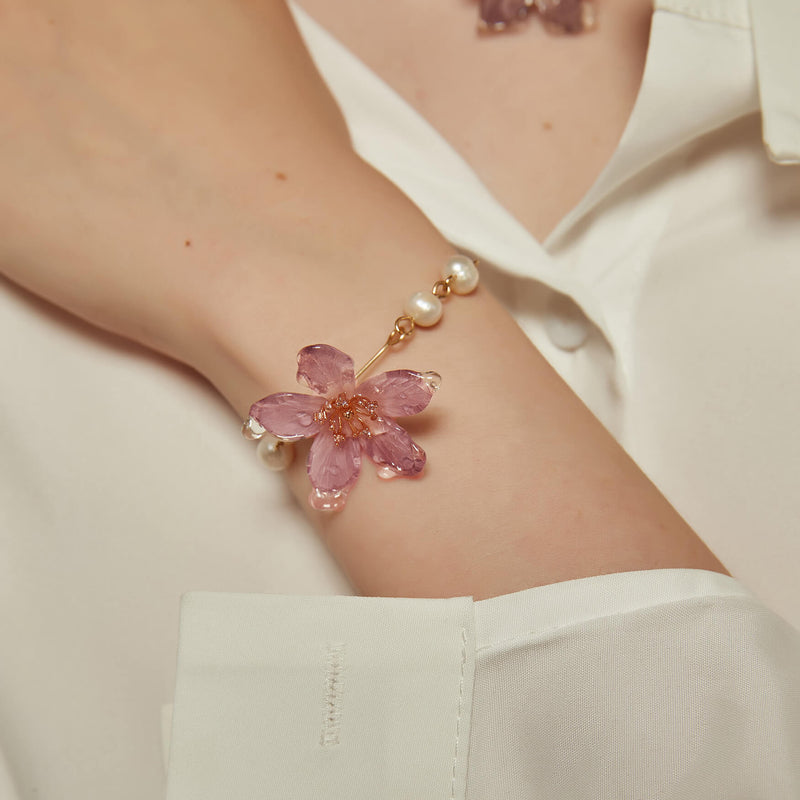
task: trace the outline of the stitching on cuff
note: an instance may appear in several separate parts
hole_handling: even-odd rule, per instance
[[[320,747],[331,747],[339,744],[339,736],[341,721],[341,711],[343,691],[343,680],[345,643],[328,643],[327,648],[327,653],[325,673],[325,696],[323,710],[323,719],[320,738]]]
[[[458,709],[455,736],[455,745],[451,781],[451,786],[450,799],[454,800],[455,796],[455,787],[460,736],[460,730],[463,707],[463,701],[466,659],[467,655],[467,641],[466,628],[462,627],[461,631],[462,645],[462,653],[460,673]]]

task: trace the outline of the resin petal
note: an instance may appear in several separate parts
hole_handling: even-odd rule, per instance
[[[319,410],[324,402],[323,398],[297,393],[284,392],[270,395],[258,401],[251,406],[249,415],[275,436],[285,440],[294,441],[313,436],[319,432],[320,426],[314,419],[314,413]]]
[[[394,370],[374,376],[358,386],[357,393],[379,403],[380,413],[392,417],[401,417],[414,415],[421,412],[427,407],[434,392],[432,385],[422,374],[409,370]]]
[[[373,428],[373,434],[369,439],[363,440],[362,445],[369,458],[380,468],[389,468],[397,474],[406,477],[412,477],[419,474],[423,470],[426,460],[426,453],[412,439],[410,435],[401,427],[390,420],[382,419],[379,426]]]
[[[343,391],[349,393],[353,391],[355,384],[355,376],[354,363],[350,356],[329,345],[323,344],[317,344],[305,347],[298,353],[298,362],[297,381],[305,384],[313,391],[320,395],[329,396]]]
[[[343,491],[336,491],[326,492],[312,488],[308,498],[309,505],[316,510],[326,512],[334,512],[341,511],[346,504],[348,493]]]
[[[313,487],[320,492],[325,493],[349,490],[355,483],[360,473],[361,455],[361,448],[357,439],[348,437],[337,445],[334,441],[333,435],[324,429],[313,441],[308,459],[307,470]]]

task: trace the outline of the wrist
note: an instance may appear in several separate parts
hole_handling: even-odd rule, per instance
[[[410,343],[393,349],[377,371],[399,368],[440,372],[444,381],[431,409],[406,427],[428,454],[428,466],[421,478],[380,481],[368,464],[343,513],[330,515],[309,511],[304,448],[287,474],[293,490],[358,592],[375,595],[488,597],[551,582],[610,572],[665,567],[724,569],[530,344],[508,314],[480,287],[475,295],[448,306],[444,320],[431,330],[419,330]],[[278,209],[266,220],[258,215],[237,218],[236,253],[223,267],[210,263],[193,293],[197,329],[189,362],[212,381],[244,419],[252,402],[276,391],[304,391],[295,385],[296,354],[306,344],[327,343],[351,355],[359,367],[380,347],[409,295],[432,284],[452,250],[415,207],[363,165],[349,175],[356,185],[336,202],[325,185],[313,199],[329,210],[304,216]]]
[[[192,287],[189,300],[192,333],[182,345],[183,359],[209,379],[243,416],[252,402],[270,392],[293,385],[296,354],[305,344],[325,342],[351,354],[360,367],[385,340],[407,297],[416,291],[430,287],[453,250],[419,211],[360,159],[327,188],[316,185],[315,202],[329,209],[325,214],[309,209],[295,215],[290,208],[252,211],[237,220],[236,249],[224,266],[207,264],[199,270],[202,279]],[[323,192],[356,183],[361,189],[352,195],[343,190],[337,202]]]

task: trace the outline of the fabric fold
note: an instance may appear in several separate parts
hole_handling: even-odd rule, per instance
[[[544,586],[476,603],[476,668],[467,800],[549,798],[553,800],[614,800],[629,798],[791,800],[800,796],[800,695],[800,635],[731,577],[701,570],[669,569],[611,574]]]

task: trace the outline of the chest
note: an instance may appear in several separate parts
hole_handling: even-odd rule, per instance
[[[548,35],[536,19],[499,34],[477,34],[477,4],[460,0],[405,0],[395,3],[365,3],[361,0],[302,0],[302,7],[433,125],[473,168],[492,193],[541,241],[586,192],[614,152],[636,98],[645,60],[651,11],[649,0],[606,0],[600,5],[598,30],[574,37]]]

